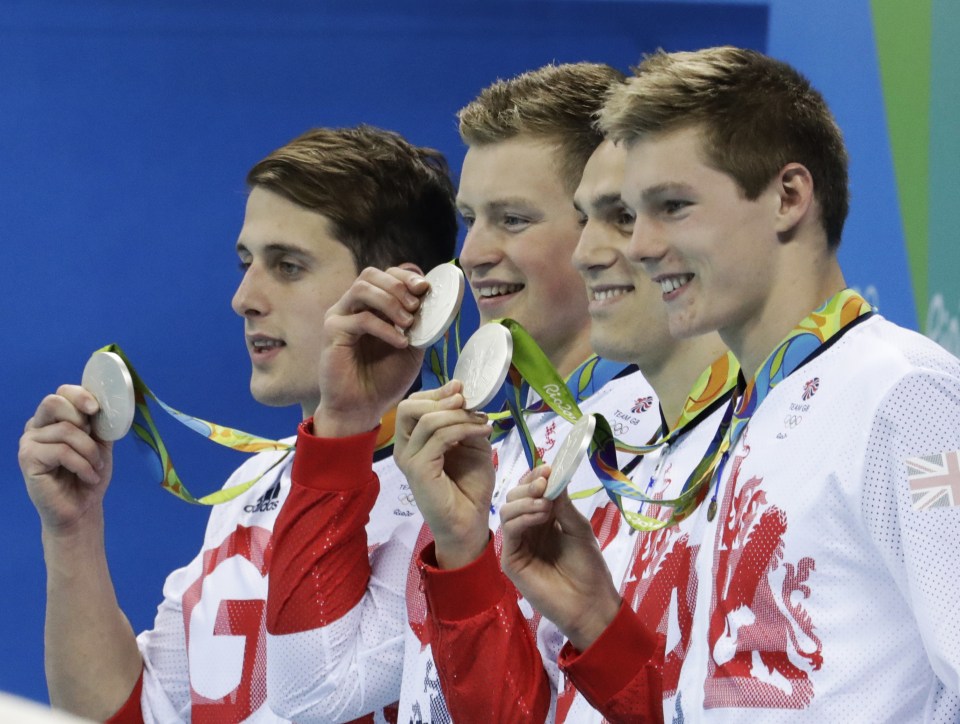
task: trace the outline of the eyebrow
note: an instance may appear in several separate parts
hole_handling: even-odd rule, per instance
[[[522,197],[508,197],[500,199],[494,200],[480,206],[486,211],[495,213],[501,211],[506,208],[521,206],[527,208],[535,205],[532,202]],[[470,204],[457,200],[456,205],[459,212],[475,210]]]
[[[670,194],[679,193],[689,194],[693,192],[693,188],[689,184],[682,182],[665,182],[645,189],[641,194],[641,198],[645,203],[655,198]]]
[[[274,242],[266,245],[263,249],[264,253],[277,255],[284,254],[290,254],[306,258],[311,256],[310,252],[302,247],[278,242]],[[251,253],[246,245],[238,241],[236,245],[236,249],[237,253]]]
[[[622,195],[618,192],[610,192],[594,197],[591,204],[595,209],[603,209],[619,205],[623,203]]]

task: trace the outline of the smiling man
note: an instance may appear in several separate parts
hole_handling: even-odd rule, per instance
[[[386,447],[375,452],[376,439],[354,450],[380,476],[359,487],[323,487],[323,473],[344,463],[321,434],[328,434],[322,407],[322,351],[332,346],[323,319],[358,279],[373,279],[397,296],[399,328],[409,326],[428,286],[419,273],[452,258],[457,227],[452,184],[441,154],[414,146],[394,133],[363,126],[351,129],[315,129],[275,151],[252,168],[244,223],[236,246],[243,273],[232,307],[242,318],[252,365],[250,391],[260,403],[277,406],[298,405],[305,421],[299,426],[295,454],[273,452],[257,454],[235,472],[226,486],[256,481],[246,492],[212,510],[200,554],[167,578],[154,628],[135,637],[116,600],[105,553],[103,499],[112,474],[112,446],[92,437],[89,417],[97,412],[96,398],[79,386],[65,385],[42,401],[21,439],[20,462],[29,493],[40,515],[48,580],[45,662],[52,704],[94,719],[126,722],[344,720],[386,721],[383,709],[398,700],[403,643],[405,572],[419,527],[411,522],[411,508],[397,510],[404,483]],[[390,407],[410,389],[420,368],[407,366],[403,375],[385,375],[379,401]],[[318,575],[300,565],[301,555],[319,538],[328,568]],[[385,562],[394,575],[371,576],[372,561]],[[300,696],[306,670],[311,672],[310,697]],[[364,529],[364,536],[345,535],[355,527]]]
[[[610,85],[621,81],[623,75],[606,65],[582,63],[545,67],[491,85],[460,112],[460,132],[468,146],[456,202],[468,229],[460,259],[484,323],[506,316],[525,326],[584,408],[619,419],[618,436],[635,445],[645,444],[661,424],[654,396],[646,380],[627,362],[597,361],[590,348],[590,320],[586,290],[571,260],[581,232],[581,219],[572,200],[589,157],[603,139],[592,123]],[[483,437],[484,421],[464,411],[457,381],[439,390],[415,395],[398,407],[396,459],[408,480],[429,528],[422,533],[408,586],[409,619],[400,720],[528,722],[544,715],[556,703],[556,676],[544,676],[530,689],[526,681],[503,679],[496,663],[503,647],[485,647],[461,624],[485,607],[488,593],[517,605],[517,593],[498,568],[499,510],[529,467],[516,429],[494,444],[493,457]],[[521,614],[502,635],[523,642],[539,667],[555,673],[560,636],[548,636],[538,644],[521,632],[536,628],[542,616],[524,600]],[[526,416],[534,442],[545,459],[553,459],[571,424],[550,410]],[[595,534],[608,540],[609,524],[620,516],[612,505],[584,501],[581,510],[593,522]],[[576,472],[573,485],[584,488],[596,483],[588,462]],[[467,425],[445,427],[446,416],[463,417]],[[636,414],[630,410],[646,399],[653,403]],[[466,652],[477,652],[468,662],[462,660]],[[491,578],[496,587],[484,589]]]
[[[639,615],[624,615],[609,587],[598,588],[598,599],[564,611],[558,624],[588,632],[573,645],[596,664],[575,679],[579,689],[605,692],[595,703],[612,720],[712,722],[955,721],[960,717],[960,639],[952,622],[960,603],[960,500],[956,494],[960,435],[960,362],[928,339],[886,321],[846,284],[836,255],[848,209],[847,156],[840,131],[821,95],[792,67],[750,50],[715,48],[689,53],[658,53],[644,60],[635,77],[614,92],[600,119],[606,133],[629,149],[622,196],[637,215],[629,255],[659,286],[671,334],[684,338],[716,329],[742,364],[745,382],[721,448],[708,461],[714,469],[710,502],[696,511],[701,521],[689,648],[680,669],[674,708],[665,712],[652,694],[665,675],[657,653],[644,637],[649,628]],[[582,544],[578,554],[600,558]]]

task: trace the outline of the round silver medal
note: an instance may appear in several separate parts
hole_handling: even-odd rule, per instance
[[[411,326],[407,329],[407,336],[411,346],[420,349],[427,348],[439,340],[450,326],[460,308],[464,294],[465,282],[463,272],[455,264],[445,263],[436,267],[426,274],[425,279],[430,283],[430,289],[422,299],[420,307]]]
[[[91,422],[93,434],[102,441],[115,441],[126,435],[132,425],[135,409],[135,397],[133,381],[129,371],[120,356],[112,352],[95,352],[85,366],[82,377],[81,385],[97,399],[100,409],[92,418]]]
[[[489,403],[496,395],[504,383],[511,363],[513,351],[513,340],[509,331],[500,324],[491,322],[480,326],[463,347],[454,370],[453,378],[462,381],[466,408],[472,410],[478,409]]]
[[[596,425],[596,421],[592,414],[584,414],[576,422],[561,444],[559,449],[550,466],[551,471],[544,497],[551,500],[556,499],[568,485],[588,450]]]

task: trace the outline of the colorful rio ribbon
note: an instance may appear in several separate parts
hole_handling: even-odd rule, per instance
[[[851,289],[844,289],[833,296],[797,324],[774,349],[748,383],[741,378],[738,391],[742,391],[721,445],[721,456],[715,476],[716,482],[714,493],[708,508],[708,521],[716,515],[717,503],[717,493],[727,459],[753,415],[771,390],[796,370],[826,350],[848,330],[873,315],[875,310],[864,298]]]
[[[707,511],[708,520],[714,520],[717,507],[717,492],[728,457],[755,411],[773,388],[792,373],[824,351],[846,331],[874,313],[872,306],[853,290],[847,289],[834,295],[797,324],[775,348],[749,382],[745,381],[734,358],[729,354],[715,361],[697,380],[674,427],[645,446],[631,447],[616,440],[602,415],[595,414],[596,426],[589,450],[590,462],[603,487],[631,526],[637,530],[652,531],[677,523],[690,515],[703,501],[711,483],[715,480],[714,493]],[[652,499],[618,467],[617,450],[641,455],[670,444],[725,402],[727,406],[720,423],[703,457],[685,482],[679,496],[673,499]],[[514,343],[514,357],[508,377],[508,406],[519,429],[528,464],[533,467],[542,463],[525,422],[521,402],[531,386],[541,397],[542,402],[572,423],[582,415],[567,386],[563,384],[547,358],[521,326],[512,320],[501,320],[511,333]],[[670,515],[663,520],[624,508],[623,497],[672,509]],[[584,497],[599,492],[599,488],[578,493],[572,497]]]
[[[99,350],[117,353],[127,367],[133,380],[136,409],[132,428],[138,440],[146,445],[156,457],[159,464],[161,486],[169,492],[183,500],[192,504],[213,505],[226,502],[235,498],[251,487],[268,472],[281,463],[295,449],[292,444],[268,439],[206,421],[183,413],[171,407],[156,397],[138,374],[130,361],[118,345],[110,344]],[[257,453],[265,451],[285,451],[273,465],[255,478],[198,498],[194,497],[186,488],[175,469],[170,455],[161,437],[149,408],[148,401],[152,401],[173,418],[191,430],[220,445],[245,453]],[[392,445],[395,413],[391,412],[382,422],[377,442],[377,450]]]
[[[587,456],[603,487],[575,493],[574,498],[586,497],[604,489],[632,527],[642,530],[652,530],[676,523],[691,512],[704,497],[732,412],[732,406],[728,402],[739,377],[739,366],[729,353],[713,362],[699,377],[688,396],[680,417],[672,430],[661,429],[646,446],[628,445],[616,439],[609,424],[602,415],[594,413],[596,426]],[[516,423],[528,464],[533,467],[542,463],[531,435],[524,421],[525,413],[521,406],[530,388],[538,393],[543,404],[570,422],[575,422],[583,415],[568,385],[563,382],[549,360],[529,334],[515,320],[506,319],[500,321],[510,332],[515,346],[507,383],[507,402],[513,419]],[[674,441],[727,402],[727,411],[704,459],[687,481],[680,496],[674,500],[650,499],[617,465],[617,451],[642,456]],[[625,509],[622,501],[624,497],[674,508],[671,518],[663,521]]]

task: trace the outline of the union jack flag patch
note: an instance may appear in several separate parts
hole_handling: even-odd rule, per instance
[[[919,511],[941,508],[960,506],[960,450],[906,459],[908,483],[911,495],[913,508]]]
[[[818,390],[820,382],[819,377],[815,377],[804,384],[802,398],[804,401],[808,400],[814,396]]]
[[[653,398],[651,395],[643,398],[638,398],[631,409],[634,414],[645,412],[652,406]]]

